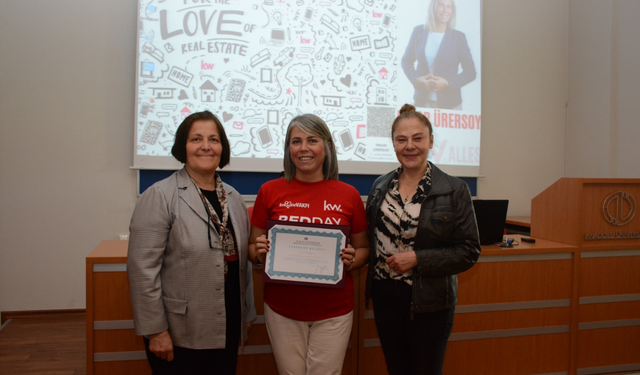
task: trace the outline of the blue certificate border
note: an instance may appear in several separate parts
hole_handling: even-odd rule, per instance
[[[341,278],[341,270],[339,266],[341,261],[339,255],[341,251],[341,244],[344,238],[346,244],[346,236],[338,229],[332,229],[333,233],[329,232],[310,229],[305,229],[302,227],[294,229],[290,228],[283,228],[279,225],[275,225],[269,231],[273,234],[272,239],[271,254],[267,263],[265,271],[270,277],[305,278],[311,280],[322,280],[337,283]],[[283,233],[303,235],[307,234],[307,235],[336,238],[336,253],[334,269],[334,274],[331,276],[327,276],[301,273],[273,271],[275,254],[277,246],[277,233]],[[292,280],[296,281],[300,280]]]

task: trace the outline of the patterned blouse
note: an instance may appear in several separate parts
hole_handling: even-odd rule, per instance
[[[388,267],[386,260],[395,254],[413,250],[415,236],[417,231],[421,206],[431,187],[431,165],[430,162],[424,176],[418,184],[416,192],[408,202],[404,202],[399,191],[398,177],[404,168],[399,167],[384,200],[381,205],[376,222],[375,232],[376,248],[376,265],[373,278],[379,280],[386,279],[401,280],[410,285],[412,284],[412,269],[400,275]]]

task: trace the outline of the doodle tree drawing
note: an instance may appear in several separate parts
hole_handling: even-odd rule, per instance
[[[284,77],[293,84],[298,86],[299,90],[298,101],[298,106],[301,106],[302,87],[308,84],[312,81],[313,77],[311,72],[311,68],[309,65],[301,64],[296,64],[291,66]]]

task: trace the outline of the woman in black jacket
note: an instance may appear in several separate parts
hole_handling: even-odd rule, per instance
[[[473,267],[481,253],[478,232],[468,185],[460,179],[448,175],[427,160],[429,151],[433,146],[432,127],[428,119],[411,105],[405,103],[392,126],[392,139],[397,158],[401,165],[398,169],[378,178],[371,189],[366,205],[371,248],[366,291],[366,302],[373,298],[375,319],[389,374],[441,374],[447,341],[451,331],[457,297],[457,274]]]

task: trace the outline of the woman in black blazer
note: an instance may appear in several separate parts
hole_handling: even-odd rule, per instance
[[[473,59],[464,33],[455,30],[456,8],[454,0],[432,0],[429,8],[429,12],[426,23],[415,27],[401,62],[404,73],[415,88],[414,100],[417,107],[452,109],[462,110],[461,87],[473,81],[477,77]]]

